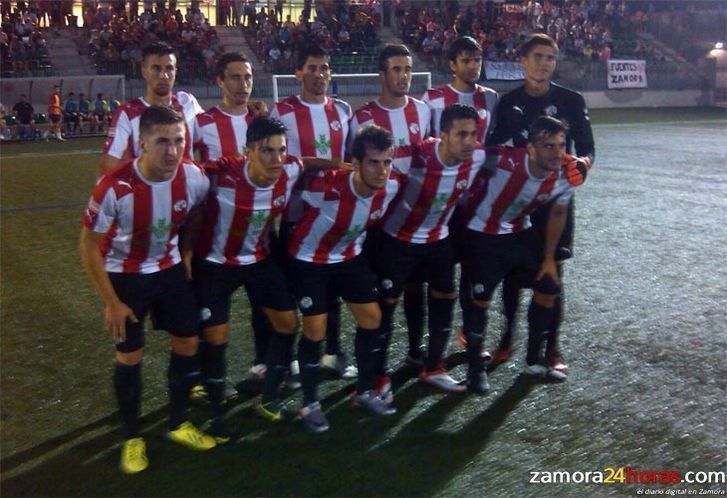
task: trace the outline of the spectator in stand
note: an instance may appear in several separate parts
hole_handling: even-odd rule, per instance
[[[19,100],[13,107],[13,114],[17,120],[18,139],[30,139],[34,138],[35,132],[34,107],[27,101],[27,97],[24,93],[19,95]]]

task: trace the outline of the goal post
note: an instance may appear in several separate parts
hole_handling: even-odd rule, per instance
[[[369,99],[380,94],[381,90],[379,78],[379,73],[358,73],[340,74],[334,73],[331,77],[331,82],[328,92],[344,100],[349,101],[351,97],[365,97]],[[277,102],[282,98],[300,93],[300,83],[296,80],[294,75],[288,74],[284,75],[274,74],[272,78],[273,88],[273,103]],[[423,95],[426,90],[431,88],[432,80],[431,72],[413,72],[410,95],[417,96]]]

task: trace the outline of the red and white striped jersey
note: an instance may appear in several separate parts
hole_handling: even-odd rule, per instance
[[[491,235],[516,233],[531,227],[530,214],[538,207],[554,199],[557,204],[568,204],[574,192],[574,188],[567,180],[562,169],[558,172],[553,172],[543,178],[537,178],[530,173],[526,148],[487,147],[488,161],[496,165],[492,173],[477,179],[470,192],[463,220],[468,228]]]
[[[241,115],[232,115],[223,111],[218,105],[196,116],[194,130],[194,148],[199,151],[201,163],[218,159],[223,156],[243,156],[246,143],[246,135],[248,126],[254,118],[253,114],[248,111]]]
[[[288,153],[299,158],[306,157],[316,157],[326,159],[345,159],[345,147],[349,126],[349,121],[352,116],[351,106],[342,100],[329,97],[321,104],[311,104],[304,102],[297,96],[290,96],[275,104],[270,116],[280,119],[288,129],[287,136]]]
[[[438,150],[441,139],[429,138],[419,146],[405,146],[398,148],[394,166],[399,174],[405,175],[401,190],[388,211],[382,229],[388,234],[405,242],[421,244],[432,243],[446,238],[449,234],[448,223],[454,209],[460,199],[466,194],[476,175],[485,162],[485,150],[480,147],[475,149],[472,159],[460,163],[454,166],[447,166],[442,163]],[[411,152],[401,151],[404,157],[411,155],[411,159],[399,160],[400,150],[410,148]]]
[[[151,182],[141,175],[136,159],[121,164],[104,175],[95,186],[85,212],[83,223],[91,231],[105,234],[101,246],[106,271],[118,273],[154,273],[170,267],[181,261],[178,245],[178,233],[192,207],[203,201],[209,188],[209,181],[202,169],[190,161],[183,160],[172,179],[161,182]]]
[[[269,233],[275,219],[284,209],[290,197],[294,185],[300,176],[302,165],[294,156],[287,156],[281,175],[275,183],[268,187],[260,187],[253,184],[249,176],[249,162],[246,157],[234,158],[207,170],[212,184],[206,205],[206,219],[196,251],[198,255],[214,263],[234,265],[249,265],[263,260],[270,254]]]
[[[139,125],[141,114],[149,105],[142,96],[128,101],[117,108],[108,131],[107,137],[103,146],[102,152],[118,159],[123,159],[126,153],[126,159],[138,158],[141,153],[139,139]],[[176,110],[183,113],[187,128],[184,158],[192,159],[192,148],[194,123],[196,115],[204,111],[193,95],[185,92],[178,92],[172,95],[171,105]]]
[[[384,128],[391,132],[394,137],[395,146],[416,144],[428,137],[431,120],[431,113],[428,106],[420,100],[407,96],[407,101],[405,105],[399,108],[391,109],[385,107],[377,100],[370,101],[355,111],[351,121],[348,144],[348,151],[350,156],[352,143],[358,130],[371,124],[375,124]]]
[[[421,99],[430,107],[432,114],[432,136],[439,137],[440,133],[440,122],[442,113],[446,107],[456,103],[460,103],[473,107],[477,112],[480,118],[477,125],[479,141],[484,144],[488,130],[491,125],[498,96],[494,90],[477,84],[473,93],[464,93],[457,90],[449,84],[440,87],[427,90]]]
[[[369,197],[362,197],[356,193],[353,183],[354,172],[350,170],[338,170],[330,169],[316,172],[318,176],[308,179],[309,173],[304,174],[301,197],[305,204],[302,217],[291,232],[288,247],[289,254],[299,260],[324,264],[338,263],[352,259],[360,254],[366,235],[366,229],[380,221],[399,189],[400,183],[395,173],[391,175],[384,188],[379,190]]]

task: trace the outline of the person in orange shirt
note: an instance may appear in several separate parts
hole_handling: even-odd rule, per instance
[[[61,121],[62,113],[60,91],[60,86],[54,85],[53,90],[48,99],[47,112],[50,123],[48,130],[43,134],[46,140],[51,133],[58,141],[65,141],[61,134]]]

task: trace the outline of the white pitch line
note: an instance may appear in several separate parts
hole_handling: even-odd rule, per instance
[[[86,155],[90,154],[94,154],[98,155],[102,152],[98,149],[86,149],[84,150],[80,150],[64,152],[60,152],[54,153],[55,152],[39,153],[31,152],[12,155],[0,155],[0,160],[11,159],[22,159],[27,158],[46,157],[51,158],[57,156]]]
[[[705,120],[683,121],[661,121],[625,123],[594,123],[592,120],[592,125],[596,128],[608,128],[617,127],[621,128],[626,127],[639,127],[647,125],[660,126],[673,126],[678,125],[685,126],[689,125],[712,124],[719,124],[721,123],[727,125],[727,118],[723,119],[711,119]]]

